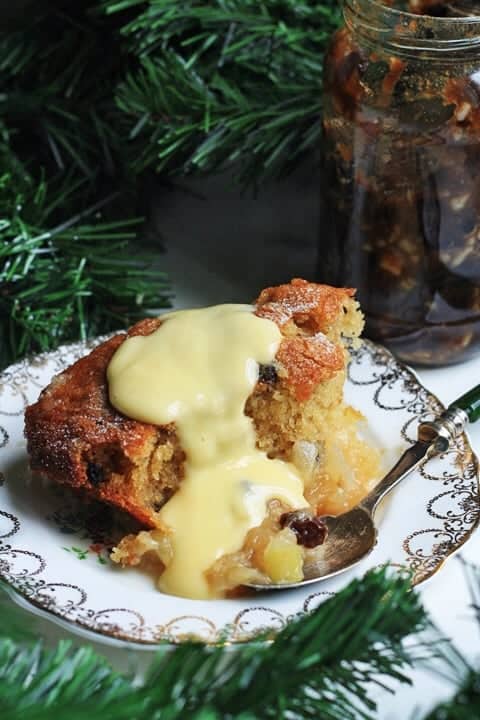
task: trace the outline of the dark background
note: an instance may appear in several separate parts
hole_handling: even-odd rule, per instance
[[[229,172],[209,177],[196,177],[168,187],[160,187],[154,192],[152,214],[153,222],[148,234],[149,243],[158,248],[162,247],[167,251],[159,257],[158,266],[168,272],[179,305],[186,306],[230,301],[247,302],[254,298],[261,288],[297,277],[313,279],[316,273],[317,257],[321,227],[320,217],[321,199],[320,177],[317,160],[312,159],[285,180],[267,183],[257,193],[254,189],[243,190]]]

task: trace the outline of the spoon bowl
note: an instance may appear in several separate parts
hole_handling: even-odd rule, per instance
[[[326,516],[322,518],[327,527],[327,537],[318,552],[319,557],[315,562],[304,567],[304,578],[301,584],[314,582],[320,578],[330,577],[350,568],[355,565],[372,551],[377,541],[377,530],[374,524],[372,517],[365,508],[359,506],[339,516]]]
[[[377,539],[377,530],[374,524],[372,516],[364,506],[357,506],[350,511],[338,516],[323,516],[322,520],[325,524],[327,532],[325,540],[316,552],[317,557],[315,562],[303,566],[303,579],[298,582],[270,584],[255,583],[247,586],[259,590],[277,590],[302,586],[330,577],[347,570],[357,564],[374,549]]]

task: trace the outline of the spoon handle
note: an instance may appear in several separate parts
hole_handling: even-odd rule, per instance
[[[434,443],[424,442],[417,442],[406,450],[394,466],[373,489],[359,504],[372,515],[382,498],[408,475],[412,471],[420,464],[425,457],[435,454],[433,450]]]
[[[452,441],[462,433],[467,422],[476,422],[480,417],[480,386],[479,384],[451,403],[445,411],[434,421],[420,423],[418,430],[418,442],[406,450],[395,465],[370,493],[363,500],[360,504],[364,509],[373,514],[378,504],[388,492],[392,489],[423,461],[426,457],[432,457],[448,449]]]
[[[464,411],[467,415],[469,422],[472,423],[476,422],[480,417],[480,385],[477,385],[458,398],[449,405],[448,410],[459,408]]]

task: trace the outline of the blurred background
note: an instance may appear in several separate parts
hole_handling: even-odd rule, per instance
[[[159,261],[161,266],[169,275],[175,294],[175,303],[182,307],[229,301],[243,302],[252,300],[263,287],[289,280],[293,277],[314,278],[316,268],[320,203],[320,175],[318,164],[306,162],[288,178],[280,181],[270,181],[257,192],[251,189],[242,190],[229,172],[199,178],[168,188],[157,188],[152,194],[152,222],[147,236],[151,244],[161,245],[165,250]]]

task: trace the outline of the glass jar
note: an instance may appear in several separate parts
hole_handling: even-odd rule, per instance
[[[468,17],[468,0],[384,0],[344,0],[345,26],[336,32],[326,57],[323,124],[325,145],[324,192],[326,219],[320,237],[318,279],[336,285],[356,287],[366,319],[366,335],[389,346],[401,358],[414,364],[443,365],[466,359],[480,350],[480,17]]]

